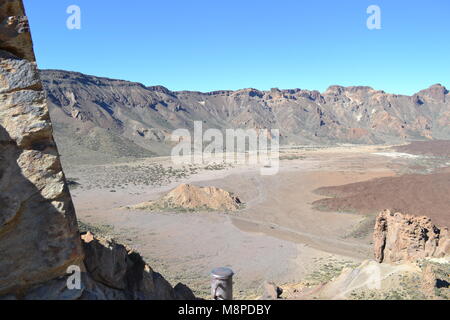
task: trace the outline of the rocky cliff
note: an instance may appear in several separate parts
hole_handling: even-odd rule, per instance
[[[0,7],[0,287],[0,296],[4,299],[160,299],[193,298],[192,293],[181,284],[174,289],[162,276],[154,272],[147,266],[138,253],[106,239],[98,239],[87,233],[81,242],[74,209],[52,134],[52,128],[44,92],[36,66],[31,39],[22,1],[18,0],[0,0]],[[79,287],[71,288],[67,286],[73,267],[81,271],[82,280]]]
[[[394,213],[387,210],[378,215],[373,235],[375,259],[379,262],[413,261],[429,257],[444,257],[450,254],[450,234],[448,228],[441,228],[433,224],[430,218],[423,216],[422,217],[399,213]]]
[[[52,129],[44,94],[37,70],[29,30],[21,1],[0,1],[0,165],[0,295],[6,293],[21,296],[30,288],[51,279],[65,275],[67,266],[82,263],[83,255],[73,207],[52,135]]]

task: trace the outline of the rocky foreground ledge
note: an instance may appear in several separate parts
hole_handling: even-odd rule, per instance
[[[52,133],[52,128],[45,95],[37,70],[29,28],[21,0],[0,0],[0,299],[194,299],[193,293],[181,283],[173,288],[164,278],[149,267],[138,253],[111,240],[98,238],[89,233],[85,234],[80,238],[75,212]],[[73,266],[82,272],[80,288],[69,289],[67,285]]]
[[[18,297],[8,296],[11,298],[53,300],[172,300],[194,300],[195,296],[189,288],[180,283],[173,288],[160,274],[154,271],[143,259],[139,253],[123,245],[117,243],[112,239],[94,236],[92,233],[88,232],[81,235],[83,249],[85,256],[83,262],[78,266],[81,272],[80,277],[80,289],[69,287],[75,283],[70,276],[59,277],[31,289],[24,296]]]

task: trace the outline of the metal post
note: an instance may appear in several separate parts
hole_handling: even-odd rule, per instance
[[[233,282],[232,279],[234,272],[229,268],[224,267],[220,267],[212,270],[211,275],[212,279],[211,284],[211,292],[213,300],[233,300],[233,292],[232,286]]]

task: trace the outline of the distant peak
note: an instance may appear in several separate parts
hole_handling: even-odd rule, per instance
[[[264,94],[260,90],[253,88],[244,88],[246,89],[237,90],[236,93],[239,94],[245,94],[251,96],[249,97],[254,97],[256,96],[261,98]]]
[[[441,84],[439,83],[433,85],[428,88],[430,90],[439,90],[445,92],[446,95],[448,92],[447,88]]]
[[[432,85],[427,89],[423,90],[417,93],[416,95],[425,96],[431,97],[432,99],[441,100],[445,100],[445,94],[446,96],[449,92],[446,87],[445,87],[439,83],[437,84]]]
[[[340,85],[332,85],[328,87],[326,91],[327,91],[331,90],[329,91],[338,90],[344,89],[344,87]]]
[[[327,88],[327,90],[323,93],[326,94],[333,94],[338,95],[342,94],[345,90],[346,89],[342,86],[338,85],[332,85]]]
[[[169,89],[165,87],[160,85],[155,85],[157,86],[150,86],[146,88],[150,90],[170,95],[174,94]]]
[[[368,86],[352,86],[344,88],[348,91],[356,92],[357,91],[374,91],[374,89],[372,87]]]

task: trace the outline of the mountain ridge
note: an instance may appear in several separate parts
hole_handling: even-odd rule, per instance
[[[356,86],[344,87],[335,84],[322,93],[316,90],[274,88],[265,92],[252,88],[206,92],[190,91],[172,91],[163,86],[146,86],[141,83],[86,75],[82,73],[57,70],[41,70],[40,74],[45,87],[56,132],[56,138],[75,146],[74,140],[84,140],[87,136],[100,153],[105,154],[112,148],[111,141],[116,141],[120,149],[113,152],[112,156],[148,156],[169,154],[172,146],[170,135],[173,130],[180,128],[193,129],[194,121],[202,121],[204,130],[212,127],[223,131],[227,128],[260,129],[279,129],[281,145],[353,143],[358,144],[398,144],[413,140],[450,139],[450,102],[448,89],[437,83],[411,96],[392,94],[366,86]],[[92,146],[87,145],[82,141],[77,141],[83,150],[92,150]]]
[[[296,90],[301,91],[308,91],[312,92],[316,91],[323,94],[333,88],[354,89],[366,89],[379,92],[390,95],[412,97],[415,95],[428,90],[434,87],[440,87],[447,91],[449,90],[445,86],[438,82],[430,85],[428,88],[420,90],[411,95],[405,94],[391,93],[381,89],[376,89],[370,86],[364,85],[351,85],[347,86],[336,84],[329,85],[322,93],[320,90],[303,88],[286,88],[282,89],[275,87],[265,90],[252,87],[245,87],[238,89],[228,89],[207,91],[191,90],[174,90],[170,89],[166,86],[157,84],[153,85],[146,85],[141,82],[122,79],[118,79],[105,76],[98,76],[77,71],[73,71],[60,69],[39,69],[39,72],[46,74],[46,73],[57,72],[74,74],[95,78],[135,84],[151,90],[158,90],[158,87],[167,92],[176,93],[195,93],[207,95],[220,94],[240,91],[251,90],[262,92],[269,92],[272,90],[278,90],[283,92],[287,92]]]

